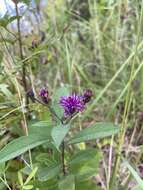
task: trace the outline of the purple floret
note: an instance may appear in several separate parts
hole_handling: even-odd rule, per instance
[[[63,107],[64,111],[64,116],[67,117],[71,116],[75,113],[82,112],[85,108],[83,101],[81,97],[81,96],[74,94],[73,95],[67,96],[62,96],[60,99],[60,105]]]

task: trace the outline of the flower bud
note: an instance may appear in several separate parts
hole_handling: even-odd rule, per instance
[[[27,96],[33,101],[31,102],[35,102],[35,97],[34,93],[32,89],[30,89],[29,91],[28,89]]]
[[[84,104],[88,103],[91,99],[91,98],[93,95],[92,91],[89,89],[88,89],[84,92],[83,96],[83,100]]]
[[[44,88],[42,88],[39,93],[39,95],[44,103],[47,104],[49,103],[49,92]]]

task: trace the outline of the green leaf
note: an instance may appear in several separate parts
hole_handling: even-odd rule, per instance
[[[69,175],[65,177],[61,180],[60,180],[58,185],[59,189],[60,190],[75,190],[75,180],[74,175]]]
[[[70,172],[76,176],[76,180],[81,181],[86,180],[91,177],[97,174],[99,166],[99,163],[101,159],[101,155],[100,152],[95,149],[89,149],[85,150],[82,150],[76,153],[69,162],[68,164]]]
[[[5,172],[5,163],[1,163],[0,166],[0,175]]]
[[[6,97],[11,98],[13,97],[12,93],[9,91],[8,86],[7,84],[0,84],[0,90]]]
[[[24,185],[27,185],[34,176],[35,176],[38,169],[38,167],[35,167],[29,175],[25,182],[24,181]]]
[[[39,134],[39,132],[42,136],[42,133],[45,137],[44,133],[45,134],[49,137],[50,137],[52,128],[52,123],[44,121],[39,121],[41,122],[37,122],[28,126],[29,135],[30,134]]]
[[[73,144],[87,141],[92,140],[93,140],[106,137],[109,136],[117,134],[119,131],[119,127],[118,127],[111,123],[96,123],[96,124],[90,127],[84,129],[77,134],[72,138],[69,140],[68,144]]]
[[[81,150],[76,153],[69,162],[68,164],[71,166],[71,165],[80,164],[78,163],[84,164],[82,163],[86,162],[91,159],[95,156],[97,155],[97,151],[98,150],[94,149],[90,148],[92,149]]]
[[[38,127],[47,127],[52,126],[52,123],[48,121],[36,121],[38,122],[34,122],[31,126]]]
[[[1,163],[0,166],[0,176],[4,176],[2,175],[4,174],[6,170],[5,163]]]
[[[54,141],[55,146],[56,146],[58,149],[61,144],[63,140],[68,132],[70,128],[70,126],[68,125],[60,125],[58,126],[53,128],[51,134],[52,137]]]
[[[48,166],[56,162],[56,160],[54,156],[55,156],[55,152],[53,148],[52,150],[53,152],[52,156],[50,153],[49,155],[47,151],[47,153],[41,153],[36,156],[35,159],[38,163],[43,164],[47,166]],[[58,154],[59,156],[59,151]],[[59,159],[58,160],[59,162]]]
[[[23,178],[21,172],[19,170],[18,175],[18,180],[20,184],[21,188],[23,185]]]
[[[54,164],[49,167],[42,167],[38,169],[38,177],[39,181],[46,181],[56,177],[56,175],[57,177],[60,171],[60,165]]]
[[[138,183],[141,189],[142,188],[143,190],[143,181],[139,175],[130,164],[126,161],[125,160],[124,164],[129,170],[135,179]]]
[[[0,151],[0,163],[5,162],[18,156],[24,153],[30,149],[31,149],[45,143],[49,142],[49,140],[47,136],[45,134],[45,136],[38,134],[32,134],[34,135],[24,136],[20,137],[14,140],[8,144],[1,150]]]
[[[38,190],[60,190],[58,188],[58,184],[57,183],[58,179],[56,178],[53,179],[48,181],[39,181],[37,180],[33,181],[34,187],[38,188]]]

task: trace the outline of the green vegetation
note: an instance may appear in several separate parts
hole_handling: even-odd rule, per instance
[[[13,0],[14,7],[11,13],[7,11],[0,19],[0,190],[31,190],[128,190],[143,190],[143,172],[142,157],[143,131],[142,127],[143,119],[143,64],[142,57],[143,43],[142,39],[143,17],[143,1],[116,0],[47,0],[43,7],[39,0],[35,0],[35,8],[31,7],[31,1],[25,0]],[[20,3],[25,3],[26,8],[20,8]]]

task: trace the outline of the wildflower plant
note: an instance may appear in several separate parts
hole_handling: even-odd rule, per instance
[[[7,6],[8,10],[2,15],[2,19],[0,19],[0,26],[15,37],[18,50],[16,56],[13,58],[14,51],[10,57],[14,64],[12,72],[8,72],[7,76],[12,76],[12,89],[15,83],[16,96],[12,96],[7,87],[3,85],[3,92],[14,99],[11,106],[13,110],[5,114],[1,119],[9,117],[13,114],[18,120],[9,123],[13,126],[5,131],[6,135],[4,139],[4,145],[0,151],[0,183],[0,190],[11,189],[30,190],[30,189],[39,190],[97,190],[101,188],[93,180],[99,172],[99,168],[101,164],[102,156],[100,148],[99,139],[116,135],[119,131],[119,127],[111,123],[99,122],[93,121],[87,113],[91,107],[92,101],[95,102],[94,89],[82,89],[80,93],[73,90],[72,84],[69,90],[65,84],[63,88],[54,89],[48,84],[49,88],[43,87],[39,90],[39,83],[35,84],[33,80],[39,75],[29,77],[29,72],[33,76],[36,72],[31,66],[33,63],[40,53],[48,47],[44,43],[44,48],[37,45],[41,44],[34,39],[31,44],[33,48],[32,51],[25,47],[23,49],[23,33],[26,27],[26,34],[29,33],[30,27],[28,17],[33,18],[31,15],[36,8],[35,3],[40,1],[33,0],[29,5],[29,1],[25,0],[12,0],[12,7]],[[54,51],[55,59],[57,60],[58,49],[56,49],[53,39],[50,45],[54,46],[49,51]],[[16,27],[16,34],[8,29],[8,25],[9,23],[12,29],[12,26]],[[39,23],[40,23],[41,15],[37,12],[36,15]],[[90,141],[93,141],[95,146],[90,146]],[[51,19],[54,24],[56,26],[56,19]],[[67,25],[63,30],[63,33],[68,29]],[[15,108],[15,102],[21,103]],[[64,34],[62,34],[59,39],[63,40]],[[30,6],[33,12],[28,13]],[[38,4],[43,7],[46,4]],[[18,58],[18,62],[15,61],[15,57]],[[90,110],[94,116],[94,110]],[[41,31],[39,25],[39,35]],[[37,69],[37,64],[33,66]],[[39,42],[44,41],[45,36],[44,34],[44,39]],[[7,49],[6,53],[10,52]],[[3,134],[0,130],[0,135]],[[17,111],[15,115],[15,110]]]
[[[52,183],[52,190],[54,190],[58,187],[65,190],[68,188],[71,190],[75,187],[84,189],[88,187],[94,188],[95,185],[90,178],[97,174],[101,156],[100,152],[93,148],[89,148],[85,149],[77,148],[75,144],[84,143],[90,140],[96,140],[97,138],[101,138],[112,135],[117,133],[119,128],[110,123],[97,123],[89,127],[85,127],[80,132],[77,127],[78,134],[76,131],[76,134],[71,136],[70,134],[72,131],[74,121],[79,113],[83,115],[90,103],[94,97],[92,91],[88,89],[80,93],[69,93],[67,89],[65,94],[62,87],[58,92],[60,94],[56,97],[57,93],[52,97],[51,93],[45,88],[41,88],[37,94],[31,89],[27,91],[27,95],[33,104],[41,106],[45,110],[50,113],[51,117],[45,121],[39,121],[29,126],[29,132],[28,136],[23,136],[16,139],[11,143],[10,143],[0,151],[0,164],[23,154],[30,149],[32,149],[40,145],[43,146],[43,150],[37,155],[32,153],[31,157],[30,166],[26,164],[26,166],[20,171],[18,173],[19,184],[17,184],[21,189],[28,188],[39,188],[42,190],[45,188],[44,183],[48,186]],[[76,148],[76,151],[71,154],[68,150],[71,146]],[[23,182],[25,173],[26,174],[30,175],[25,182]],[[28,168],[30,169],[28,173],[26,172]],[[38,183],[34,183],[36,178]],[[34,159],[34,154],[36,156]],[[43,184],[42,186],[39,184]]]

